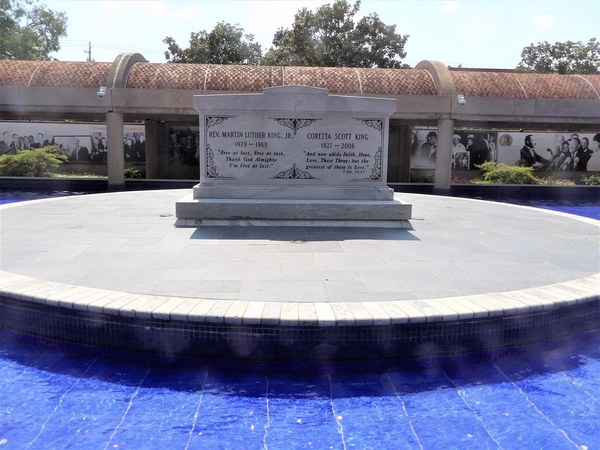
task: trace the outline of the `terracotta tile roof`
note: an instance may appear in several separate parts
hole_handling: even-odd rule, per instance
[[[584,75],[582,75],[581,78],[587,81],[585,83],[589,83],[593,88],[600,98],[600,76]]]
[[[279,86],[282,82],[281,68],[265,66],[253,66],[231,65],[227,66],[221,65],[209,65],[206,83],[206,90],[221,91],[219,90],[262,92],[263,89],[267,87]]]
[[[377,94],[436,95],[435,87],[431,78],[425,71],[405,70],[304,67],[282,67],[262,66],[178,64],[145,64],[139,63],[134,65],[129,75],[127,87],[141,89],[182,89],[220,91],[239,91],[260,92],[267,87],[297,84],[325,88],[334,94]]]
[[[453,80],[456,92],[463,94],[468,97],[492,97],[521,98],[525,97],[517,79],[514,77],[514,73],[498,72],[475,72],[463,71],[457,72],[451,71],[450,74]]]
[[[437,95],[436,88],[432,78],[427,71],[410,69],[370,69],[306,67],[287,67],[152,63],[136,63],[128,74],[127,89],[176,89],[222,91],[261,92],[265,87],[299,84],[325,88],[334,94],[401,95]],[[472,97],[516,98],[588,99],[597,100],[600,96],[600,75],[555,75],[476,71],[450,71],[457,92]],[[112,63],[66,62],[54,61],[16,61],[0,60],[0,86],[93,87],[104,85]]]
[[[127,88],[138,89],[179,89],[202,90],[203,88],[207,65],[189,64],[145,63],[137,63],[132,67],[127,80]]]
[[[600,92],[600,76],[593,75],[587,76],[569,75],[498,72],[450,71],[457,92],[471,97],[523,98],[574,99],[586,99],[595,100],[599,99],[597,92]]]
[[[134,64],[126,84],[128,88],[147,89],[172,89],[245,91],[260,92],[267,87],[281,85],[281,68],[262,66],[246,66],[232,65],[228,66],[195,64],[155,64],[151,63],[145,64]]]
[[[351,93],[361,93],[360,84],[355,70],[351,68],[304,67],[298,67],[294,66],[290,67],[277,68],[283,70],[284,82],[285,85],[305,85],[315,87],[328,89],[330,93],[334,94]]]
[[[12,61],[2,60],[0,64],[0,86],[60,87],[71,87],[82,88],[91,87],[96,88],[106,83],[107,74],[112,63],[78,62],[43,61]]]
[[[433,79],[427,71],[423,70],[387,69],[357,69],[360,77],[364,94],[381,94],[404,95],[437,95],[437,91]]]
[[[593,87],[580,76],[576,75],[564,75],[550,74],[546,75],[536,74],[515,74],[524,88],[528,98],[543,98],[566,99],[581,99],[598,100],[598,94],[594,91]],[[598,79],[600,76],[590,77]]]

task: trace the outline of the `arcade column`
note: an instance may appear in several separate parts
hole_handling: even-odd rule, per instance
[[[146,179],[154,179],[158,178],[158,122],[150,119],[145,119],[145,155]]]
[[[108,141],[107,157],[108,171],[108,187],[109,191],[117,191],[125,189],[124,172],[124,147],[123,138],[124,134],[123,117],[123,113],[108,112],[106,118]]]
[[[410,168],[411,150],[412,126],[406,124],[402,125],[390,123],[388,143],[388,182],[397,183],[406,183],[410,182]]]
[[[454,121],[450,119],[440,119],[438,122],[438,127],[437,146],[435,162],[435,171],[434,190],[443,193],[449,193],[451,187],[452,165],[452,142],[454,127]]]

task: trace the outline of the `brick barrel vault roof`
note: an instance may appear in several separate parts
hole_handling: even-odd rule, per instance
[[[540,74],[508,72],[460,71],[450,71],[456,92],[470,97],[521,98],[575,99],[580,100],[600,100],[600,75],[574,75]]]
[[[150,89],[183,89],[217,91],[240,91],[261,92],[264,88],[285,85],[305,85],[328,89],[331,94],[384,94],[407,95],[436,95],[435,85],[427,72],[420,70],[336,68],[310,67],[289,67],[259,66],[149,63],[143,64],[134,64],[128,78],[127,88]]]
[[[425,69],[382,69],[260,66],[148,63],[139,62],[133,65],[127,79],[127,89],[176,89],[218,91],[259,92],[268,87],[297,84],[326,88],[333,94],[394,95],[437,95],[437,90],[433,79]],[[600,75],[574,75],[532,74],[509,72],[463,70],[450,72],[457,93],[462,93],[469,97],[514,98],[538,98],[594,100],[600,99]],[[96,88],[105,84],[112,63],[45,61],[16,61],[0,60],[0,86]]]
[[[106,84],[106,78],[112,63],[97,62],[72,62],[50,61],[22,61],[0,60],[0,86],[41,87],[97,88]]]

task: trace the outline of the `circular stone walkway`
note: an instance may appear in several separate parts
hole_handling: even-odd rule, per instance
[[[284,227],[218,227],[176,228],[174,214],[175,202],[189,193],[189,189],[98,194],[47,199],[0,206],[1,234],[0,296],[105,314],[145,318],[233,324],[334,326],[345,325],[378,325],[468,319],[551,310],[567,305],[588,302],[600,299],[600,256],[599,221],[528,207],[474,200],[413,194],[395,194],[399,200],[413,204],[412,229]]]

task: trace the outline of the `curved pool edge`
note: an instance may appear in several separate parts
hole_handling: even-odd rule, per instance
[[[550,285],[512,291],[433,299],[392,301],[315,303],[280,302],[280,308],[266,307],[269,302],[233,301],[136,294],[48,281],[0,271],[0,326],[11,331],[45,339],[133,351],[177,356],[222,358],[265,361],[288,360],[348,360],[403,359],[427,356],[456,356],[481,351],[505,349],[561,338],[600,327],[600,274]]]

